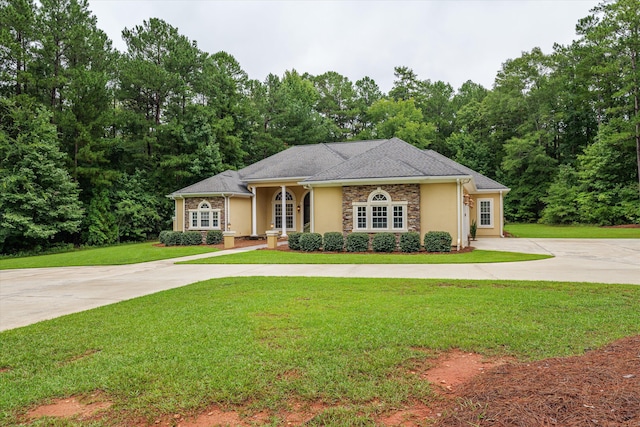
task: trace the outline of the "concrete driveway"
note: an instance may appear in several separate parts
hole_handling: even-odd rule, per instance
[[[473,279],[508,280],[548,280],[640,285],[640,239],[515,239],[482,239],[472,243],[475,248],[555,255],[553,259],[511,263],[430,265],[175,265],[175,259],[124,266],[74,267],[12,270],[0,271],[0,331],[28,325],[40,321],[113,303],[212,278],[239,276],[308,276]],[[183,260],[210,257],[211,253],[179,259]],[[213,256],[224,256],[234,251],[220,251]]]

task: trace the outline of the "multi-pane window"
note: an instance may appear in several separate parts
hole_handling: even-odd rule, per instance
[[[288,230],[293,230],[295,227],[295,220],[294,197],[290,192],[286,191],[285,194],[285,225]],[[277,192],[274,198],[273,204],[274,220],[274,226],[277,230],[282,228],[282,192]]]
[[[396,205],[398,206],[393,206],[393,228],[396,229],[400,229],[404,228],[404,206],[402,206]]]
[[[367,207],[365,206],[357,206],[357,221],[356,228],[361,229],[366,229],[367,227],[367,217],[366,213],[367,211]]]
[[[378,188],[369,195],[367,202],[353,202],[355,216],[354,221],[354,230],[359,231],[367,231],[371,232],[378,231],[407,231],[406,215],[407,213],[407,201],[393,201],[388,193]]]
[[[220,229],[219,214],[219,209],[212,209],[210,203],[203,201],[198,205],[198,209],[190,210],[190,229]]]
[[[373,229],[387,229],[387,206],[377,206],[373,205],[375,206],[371,206],[371,210],[372,214],[371,217],[371,224]]]
[[[478,199],[478,212],[479,220],[478,226],[481,227],[489,227],[487,228],[493,227],[493,199]]]

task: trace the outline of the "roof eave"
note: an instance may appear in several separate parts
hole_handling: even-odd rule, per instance
[[[321,187],[325,186],[364,185],[393,184],[438,183],[444,183],[455,182],[459,179],[472,179],[472,176],[468,175],[458,175],[454,176],[426,176],[404,177],[376,178],[366,178],[348,179],[332,180],[310,181],[304,181],[300,182],[301,185]]]
[[[197,193],[173,193],[165,196],[173,200],[178,199],[182,199],[188,197],[223,197],[227,196],[236,197],[252,197],[252,193],[230,192],[201,192]]]

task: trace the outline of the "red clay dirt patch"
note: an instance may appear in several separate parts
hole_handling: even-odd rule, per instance
[[[27,413],[27,419],[32,420],[43,417],[50,417],[69,418],[84,419],[92,417],[101,411],[108,409],[113,403],[106,401],[100,399],[100,394],[93,394],[89,403],[84,403],[84,400],[79,397],[71,397],[64,399],[58,399],[48,404],[39,406]],[[95,401],[97,397],[99,400]]]

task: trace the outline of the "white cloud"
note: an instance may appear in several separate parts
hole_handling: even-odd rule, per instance
[[[202,50],[212,53],[223,50],[234,56],[252,79],[263,80],[270,72],[279,75],[293,68],[302,73],[320,74],[327,71],[336,71],[355,81],[365,76],[373,78],[385,93],[392,87],[394,66],[406,66],[413,69],[420,79],[443,80],[457,88],[468,79],[489,87],[503,62],[537,46],[550,53],[554,43],[569,44],[575,37],[574,28],[580,18],[585,17],[598,2],[593,0],[444,0],[422,1],[248,1],[208,0],[196,1],[90,0],[90,8],[98,19],[98,26],[106,32],[119,50],[125,48],[120,36],[122,29],[133,27],[152,17],[160,18],[179,29],[180,33],[196,41]]]

